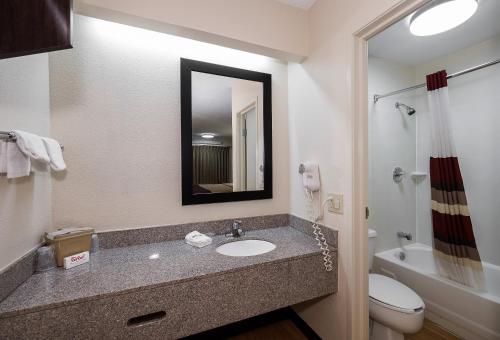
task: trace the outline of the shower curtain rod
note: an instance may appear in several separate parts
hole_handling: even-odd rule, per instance
[[[447,76],[447,79],[451,79],[466,74],[500,63],[500,59],[498,59],[482,64],[478,65],[474,67],[470,68],[451,74]],[[417,89],[426,86],[426,82],[421,84],[415,85],[411,87],[406,88],[395,91],[381,95],[379,95],[375,94],[373,98],[375,104],[380,99],[386,97],[405,92]]]

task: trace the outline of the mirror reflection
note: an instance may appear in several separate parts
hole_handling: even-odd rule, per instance
[[[263,106],[263,82],[258,82],[198,72],[191,72],[192,90],[192,144],[193,166],[193,194],[225,193],[241,191],[255,191],[264,189],[264,167]]]

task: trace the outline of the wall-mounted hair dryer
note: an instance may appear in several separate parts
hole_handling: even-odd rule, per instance
[[[308,207],[308,216],[312,223],[313,234],[323,254],[323,258],[324,266],[326,271],[333,271],[333,265],[328,244],[326,239],[318,223],[323,217],[324,206],[329,199],[325,200],[323,204],[320,203],[321,198],[320,185],[319,164],[310,162],[300,164],[299,169],[299,174],[301,174],[306,198],[306,203]],[[314,205],[315,197],[314,193],[318,193],[318,197],[317,201],[319,205],[317,213],[314,210]]]
[[[319,166],[317,163],[310,163],[309,162],[300,164],[299,169],[299,173],[302,175],[303,185],[306,192],[311,193],[316,192],[320,190]]]

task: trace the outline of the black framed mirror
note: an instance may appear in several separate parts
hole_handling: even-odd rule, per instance
[[[181,110],[182,168],[182,205],[264,199],[272,198],[272,126],[271,75],[263,73],[181,58]]]

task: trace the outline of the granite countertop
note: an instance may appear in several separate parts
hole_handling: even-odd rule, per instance
[[[4,318],[105,297],[115,294],[121,294],[180,282],[213,275],[218,275],[230,271],[235,271],[261,264],[278,261],[286,261],[296,258],[318,255],[320,251],[314,239],[291,227],[274,228],[250,231],[242,239],[260,239],[272,242],[277,246],[273,251],[261,255],[248,257],[232,257],[221,255],[214,250],[229,239],[222,235],[214,236],[212,244],[202,248],[196,248],[188,245],[182,240],[101,250],[95,254],[91,254],[90,262],[68,270],[57,268],[44,273],[34,274],[8,297],[0,303],[0,319]],[[154,254],[159,256],[154,259],[148,258]]]

